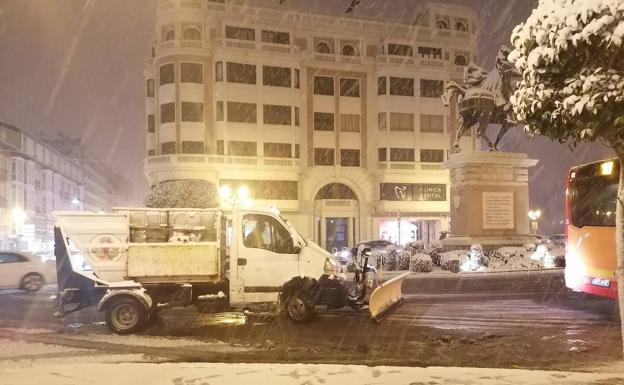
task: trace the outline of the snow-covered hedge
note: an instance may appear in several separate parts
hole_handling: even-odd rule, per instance
[[[176,180],[162,182],[154,186],[149,192],[144,202],[146,207],[155,208],[209,208],[217,206],[216,189],[215,184],[204,180]]]
[[[448,270],[454,272],[459,272],[461,266],[466,264],[470,262],[468,255],[470,251],[466,250],[455,250],[451,251],[445,252],[440,253],[440,265],[444,270]]]
[[[433,267],[432,259],[429,255],[421,253],[411,255],[409,263],[409,270],[413,272],[431,272]]]
[[[440,260],[440,253],[444,252],[443,251],[443,247],[442,244],[438,241],[434,241],[430,246],[429,253],[430,258],[431,257],[432,261],[435,266],[439,266],[441,265]]]
[[[403,250],[399,253],[398,258],[398,267],[397,265],[398,270],[408,270],[410,267],[410,260],[412,256],[412,253],[408,250]]]

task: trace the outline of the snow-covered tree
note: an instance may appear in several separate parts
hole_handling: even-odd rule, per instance
[[[579,143],[599,140],[614,150],[620,162],[620,180],[616,216],[616,240],[618,260],[618,283],[621,317],[624,321],[624,41],[624,0],[540,0],[539,5],[525,22],[514,29],[511,40],[515,48],[508,57],[523,75],[511,100],[517,119],[525,124],[527,132],[532,135],[539,134],[573,146]]]
[[[217,206],[216,192],[216,188],[214,184],[210,182],[202,180],[176,180],[162,182],[154,186],[150,191],[145,199],[144,203],[146,207],[155,208],[209,208]]]

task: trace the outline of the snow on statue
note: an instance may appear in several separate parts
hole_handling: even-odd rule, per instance
[[[532,135],[542,135],[573,146],[581,142],[598,140],[614,150],[621,164],[624,164],[624,0],[540,0],[539,5],[525,22],[514,29],[511,40],[515,49],[508,57],[523,76],[510,100],[518,121],[525,123],[525,130]],[[621,317],[624,321],[624,167],[620,167],[620,181],[616,217],[616,240],[618,260],[618,285]]]

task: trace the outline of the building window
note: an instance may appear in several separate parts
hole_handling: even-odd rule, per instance
[[[227,102],[227,119],[229,122],[252,123],[256,123],[257,119],[256,104],[252,103],[234,102]]]
[[[217,155],[224,155],[224,141],[222,140],[218,140],[216,144],[218,145],[216,147]]]
[[[163,32],[163,40],[166,41],[170,41],[175,39],[175,31],[173,27],[167,27],[169,28],[165,28]]]
[[[156,154],[155,150],[151,149],[149,151],[148,149],[147,156],[155,156]]]
[[[160,66],[160,85],[162,85],[174,83],[175,79],[174,74],[174,64],[170,63]]]
[[[378,161],[383,161],[383,162],[387,161],[387,148],[378,148]]]
[[[294,88],[300,89],[300,73],[299,69],[294,69]]]
[[[285,32],[272,31],[268,30],[263,30],[261,34],[262,43],[263,42],[278,44],[290,44],[290,34]]]
[[[334,95],[334,78],[332,77],[314,76],[314,95]]]
[[[390,77],[390,95],[405,96],[414,96],[414,79],[410,78],[404,78]]]
[[[180,81],[184,83],[196,83],[203,84],[203,68],[202,64],[196,63],[181,63]]]
[[[400,113],[390,112],[390,131],[414,131],[414,114],[410,113]]]
[[[356,51],[353,45],[347,44],[345,44],[342,48],[341,53],[342,51],[342,55],[349,56],[354,56],[356,55]]]
[[[299,107],[294,107],[294,122],[295,126],[299,126],[300,124],[300,112]]]
[[[292,155],[292,145],[288,143],[264,143],[264,157],[290,158]]]
[[[323,41],[321,41],[317,43],[315,47],[316,52],[320,53],[327,54],[331,53],[331,49],[328,43]]]
[[[436,21],[436,28],[441,29],[447,30],[449,29],[449,25],[448,22],[443,19],[439,19],[437,20]]]
[[[415,158],[414,149],[408,148],[390,148],[390,161],[407,162],[414,162]]]
[[[161,143],[161,154],[165,155],[166,154],[175,154],[176,152],[176,142],[172,142],[167,142]]]
[[[147,97],[154,97],[154,79],[147,79]]]
[[[348,167],[360,167],[360,150],[352,149],[341,149],[340,152],[341,159],[340,160],[340,165]]]
[[[166,103],[161,105],[161,123],[168,123],[175,122],[175,103]]]
[[[443,120],[443,116],[439,115],[434,115],[420,114],[420,132],[431,133],[443,133],[444,131]]]
[[[360,97],[360,83],[359,79],[355,79],[341,78],[340,81],[340,95],[350,97]]]
[[[291,106],[273,105],[263,105],[263,124],[287,125],[291,125]]]
[[[268,86],[287,87],[291,87],[291,69],[286,67],[263,66],[263,85]]]
[[[251,64],[243,64],[239,63],[227,62],[226,74],[227,78],[227,82],[237,83],[252,84],[256,85],[256,66]]]
[[[413,56],[413,47],[409,45],[397,44],[388,43],[388,54],[390,55],[401,56]]]
[[[226,26],[225,29],[225,34],[226,38],[231,39],[242,40],[255,41],[255,30],[251,28],[244,28],[240,27]]]
[[[203,122],[203,103],[189,102],[181,102],[181,121],[186,122]]]
[[[215,81],[223,81],[223,62],[219,61],[220,62],[215,62]]]
[[[420,79],[420,96],[423,97],[440,98],[443,93],[444,87],[444,82],[440,80],[436,80]]]
[[[182,153],[189,154],[203,154],[204,152],[204,144],[203,142],[195,141],[182,141]]]
[[[340,132],[360,132],[360,115],[356,114],[340,114]]]
[[[184,30],[183,35],[183,39],[188,40],[201,40],[201,34],[198,28],[194,27],[188,27]]]
[[[444,162],[444,150],[430,149],[421,149],[420,152],[420,161],[423,162]]]
[[[332,113],[314,112],[314,129],[318,131],[334,131],[334,114]]]
[[[387,94],[387,78],[385,77],[378,77],[378,95],[383,95]]]
[[[324,166],[333,166],[335,162],[334,161],[334,149],[330,148],[314,148],[314,164]]]
[[[154,114],[151,114],[147,115],[147,129],[148,133],[154,133],[155,131],[155,118]]]
[[[387,128],[387,113],[385,112],[382,112],[378,113],[378,130],[383,131],[385,131]]]
[[[257,156],[257,142],[235,141],[228,141],[228,155],[249,156]]]
[[[223,101],[217,101],[216,104],[216,121],[223,121],[224,119],[224,105]]]
[[[467,28],[466,23],[462,22],[456,22],[455,25],[455,30],[462,32],[467,32]]]
[[[440,48],[426,47],[418,47],[418,53],[420,57],[420,58],[427,59],[431,59],[442,60],[442,49]]]
[[[294,157],[298,159],[300,158],[300,146],[299,144],[295,144],[295,152]]]
[[[467,56],[461,55],[457,55],[454,60],[454,64],[460,66],[467,66],[468,64],[466,57]]]

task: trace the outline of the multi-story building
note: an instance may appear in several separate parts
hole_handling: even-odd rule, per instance
[[[450,151],[449,109],[440,102],[445,83],[462,78],[463,69],[475,56],[476,13],[468,7],[431,3],[424,5],[414,23],[409,25],[261,7],[230,0],[165,0],[158,2],[155,37],[146,68],[146,110],[147,152],[144,171],[151,184],[178,179],[207,179],[219,185],[248,186],[257,205],[276,205],[305,234],[330,250],[350,246],[363,239],[387,238],[403,243],[413,240],[431,241],[448,228],[450,202],[449,173],[440,166]],[[473,136],[462,139],[462,147],[475,147]]]
[[[54,224],[53,211],[80,210],[96,211],[110,208],[115,186],[115,179],[99,161],[82,156],[77,158],[55,145],[57,141],[33,135],[9,124],[0,123],[0,249],[27,249],[33,251],[50,250],[53,244],[53,228]],[[67,149],[68,138],[64,138],[58,143],[63,143]]]

